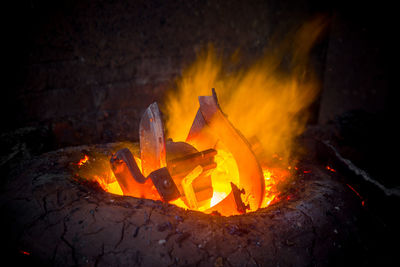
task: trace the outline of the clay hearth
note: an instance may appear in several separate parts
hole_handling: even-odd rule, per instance
[[[353,248],[357,245],[352,237],[357,234],[356,219],[362,210],[359,199],[343,184],[333,177],[338,175],[318,164],[301,164],[296,179],[279,202],[267,208],[243,215],[226,217],[185,210],[163,202],[110,194],[102,190],[97,184],[82,180],[73,175],[71,159],[80,159],[83,150],[87,153],[95,151],[104,153],[121,145],[114,143],[105,145],[72,147],[50,152],[25,163],[9,184],[1,199],[1,212],[9,217],[2,229],[7,235],[9,253],[24,262],[37,262],[47,265],[85,265],[104,266],[108,265],[167,266],[258,266],[321,265],[347,262],[349,254],[357,255],[360,251]]]

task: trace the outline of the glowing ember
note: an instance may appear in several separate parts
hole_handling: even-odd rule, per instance
[[[25,255],[29,256],[30,254],[31,253],[26,251],[20,250],[19,252],[24,255]]]
[[[84,158],[81,159],[77,164],[79,167],[86,163],[89,159],[90,158],[86,155],[85,154]]]
[[[326,169],[332,172],[336,172],[337,171],[329,166],[326,166]]]
[[[349,184],[345,184],[360,198],[362,206],[366,205],[365,204],[364,198],[351,186]]]

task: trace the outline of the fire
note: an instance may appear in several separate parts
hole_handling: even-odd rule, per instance
[[[326,26],[326,21],[322,18],[318,18],[302,26],[292,38],[288,38],[287,42],[292,43],[296,46],[291,48],[286,44],[265,54],[261,59],[251,66],[237,71],[227,71],[228,66],[231,70],[234,63],[230,62],[225,66],[222,58],[217,56],[215,50],[211,47],[199,54],[197,60],[184,71],[181,78],[177,82],[177,88],[168,93],[163,111],[167,118],[166,126],[169,137],[176,141],[185,141],[193,120],[198,109],[197,97],[201,95],[209,95],[210,88],[216,88],[221,108],[235,127],[250,141],[253,150],[262,165],[265,184],[265,194],[261,207],[265,207],[271,204],[278,194],[277,185],[291,175],[288,171],[283,172],[278,168],[272,169],[269,163],[277,162],[281,169],[287,168],[291,154],[292,143],[295,137],[302,133],[305,128],[308,115],[306,111],[308,106],[314,101],[318,94],[319,85],[315,77],[308,70],[308,56],[313,44]],[[214,193],[211,205],[215,204],[230,193],[229,180],[236,184],[239,179],[236,163],[228,150],[219,150],[216,158],[217,168],[214,172],[212,178]],[[288,73],[281,70],[285,55],[293,55],[288,67]],[[190,144],[197,148],[196,142]]]
[[[89,159],[90,158],[86,155],[83,156],[85,157],[81,159],[77,164],[79,167],[86,163]]]
[[[237,67],[233,62],[223,62],[223,60],[211,46],[197,56],[197,60],[184,71],[181,78],[177,82],[177,88],[169,92],[162,112],[167,116],[166,128],[169,136],[175,141],[185,141],[198,107],[197,98],[202,95],[209,95],[210,88],[215,88],[218,94],[219,102],[223,111],[235,127],[249,140],[256,140],[261,146],[266,158],[278,153],[284,160],[289,158],[293,139],[303,132],[308,115],[306,109],[317,97],[319,89],[319,84],[313,75],[308,69],[308,56],[313,44],[325,27],[326,21],[320,17],[302,26],[293,37],[288,37],[287,43],[293,43],[293,48],[285,43],[278,47],[269,51],[260,59],[251,66],[234,71],[228,70]],[[288,64],[289,71],[285,72],[281,71],[283,64]],[[285,62],[287,55],[292,55],[291,62]]]
[[[235,159],[233,158],[232,154],[224,150],[219,149],[217,154],[215,158],[215,162],[217,163],[217,168],[213,171],[212,176],[212,186],[214,190],[213,198],[211,207],[216,204],[228,195],[231,189],[229,182],[232,182],[238,185],[239,181],[239,174]]]
[[[231,181],[238,185],[239,179],[239,175],[237,167],[236,162],[231,153],[226,151],[222,149],[218,149],[217,155],[215,157],[215,161],[217,166],[214,170],[211,175],[213,192],[213,195],[208,205],[198,207],[197,209],[200,211],[204,211],[209,208],[214,206],[224,199],[231,191],[230,183]],[[182,200],[178,199],[178,200],[171,202],[171,203],[183,208],[189,208]]]
[[[166,119],[166,137],[172,138],[174,142],[187,142],[199,151],[203,150],[196,141],[186,139],[199,107],[198,96],[210,95],[210,88],[216,88],[221,109],[232,124],[248,142],[250,152],[257,160],[257,165],[262,173],[264,189],[261,194],[261,205],[245,205],[254,202],[253,196],[239,187],[239,195],[245,208],[253,211],[261,207],[266,207],[278,199],[280,185],[290,178],[293,168],[289,165],[294,138],[303,132],[308,117],[307,109],[317,97],[319,85],[309,67],[308,57],[312,46],[327,24],[321,17],[301,26],[294,36],[289,38],[278,48],[272,49],[251,66],[244,68],[237,68],[233,62],[226,64],[211,46],[206,50],[199,54],[197,60],[185,70],[177,81],[175,88],[167,93],[162,109]],[[214,159],[216,166],[211,172],[212,196],[209,200],[197,204],[191,183],[200,175],[203,169],[199,166],[182,179],[182,186],[187,200],[179,198],[170,203],[186,209],[193,209],[210,213],[213,207],[220,204],[230,196],[234,190],[231,184],[240,185],[244,164],[239,164],[234,157],[234,148],[219,142],[213,147],[217,152]],[[105,191],[119,195],[123,193],[112,171],[104,168],[101,175],[90,172],[83,175],[92,177]],[[90,159],[86,156],[77,164],[81,166]],[[140,158],[134,156],[135,160],[140,169]],[[233,211],[229,211],[225,214],[238,214]],[[287,55],[291,56],[288,62]]]

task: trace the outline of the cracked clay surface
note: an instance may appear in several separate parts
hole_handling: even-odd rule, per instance
[[[355,231],[354,216],[348,216],[358,203],[348,202],[346,189],[323,169],[314,166],[311,173],[298,178],[294,186],[299,189],[295,199],[284,200],[265,209],[239,216],[225,217],[208,215],[194,211],[186,211],[175,206],[157,201],[118,196],[107,193],[90,184],[81,183],[73,178],[69,165],[72,159],[78,155],[83,147],[73,147],[47,153],[24,164],[24,168],[10,181],[0,199],[1,213],[7,215],[2,229],[10,242],[10,254],[25,251],[37,261],[46,265],[61,266],[86,265],[91,266],[290,266],[323,265],[333,257],[340,257],[345,246],[345,239]],[[107,149],[107,145],[84,147],[84,149]]]

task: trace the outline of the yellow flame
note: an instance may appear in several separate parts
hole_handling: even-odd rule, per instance
[[[228,72],[224,66],[221,57],[218,57],[211,46],[207,51],[199,54],[197,60],[183,72],[182,76],[177,82],[177,90],[171,90],[167,96],[163,111],[167,118],[166,126],[169,136],[175,141],[185,141],[199,105],[197,101],[199,95],[211,95],[211,87],[216,89],[221,107],[235,127],[249,140],[258,140],[262,147],[265,154],[269,156],[275,153],[288,158],[293,138],[301,133],[304,129],[307,116],[304,112],[309,105],[314,101],[318,93],[319,85],[312,73],[308,72],[308,63],[309,51],[326,24],[325,20],[319,17],[311,22],[307,23],[297,31],[294,38],[290,38],[277,49],[273,50],[266,54],[256,63],[246,69],[235,72]],[[291,55],[291,60],[287,63],[284,56]],[[286,63],[288,71],[280,71]]]
[[[239,172],[236,163],[235,159],[231,153],[223,149],[218,149],[218,152],[214,159],[217,165],[216,169],[212,173],[211,177],[213,190],[214,191],[213,196],[211,203],[215,205],[216,204],[230,193],[231,189],[230,182],[232,182],[237,185],[239,184]]]
[[[318,94],[319,84],[313,73],[309,71],[308,59],[311,48],[327,24],[326,20],[320,17],[299,28],[295,35],[286,39],[282,44],[271,50],[251,66],[237,71],[228,71],[232,66],[233,62],[227,67],[211,46],[205,51],[199,54],[197,60],[183,72],[177,83],[175,90],[170,90],[162,107],[163,112],[167,119],[166,123],[167,135],[175,141],[185,141],[199,106],[198,101],[198,96],[211,94],[211,88],[215,88],[218,95],[219,102],[222,109],[232,123],[250,142],[253,150],[261,162],[266,162],[270,159],[278,160],[281,165],[287,164],[294,138],[304,130],[307,118],[306,109],[314,101]],[[239,184],[239,174],[237,165],[233,156],[223,144],[219,144],[215,148],[218,152],[214,159],[218,166],[211,174],[213,193],[209,206],[196,207],[199,211],[204,211],[220,202],[231,192],[230,183]],[[278,198],[280,183],[290,176],[288,169],[267,167],[262,167],[265,184],[265,194],[261,207],[266,207]],[[96,170],[80,168],[80,174],[84,177],[91,177],[97,181],[105,191],[122,195],[122,191],[109,166],[108,159],[102,158],[103,164],[98,166]],[[187,204],[180,198],[169,203],[188,209]],[[140,158],[134,157],[139,167],[141,167]]]

